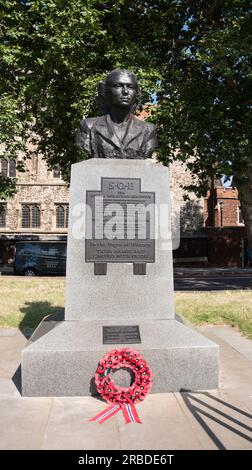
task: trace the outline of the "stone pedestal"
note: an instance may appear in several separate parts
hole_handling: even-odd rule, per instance
[[[72,165],[70,195],[68,248],[67,255],[67,277],[65,322],[44,321],[38,328],[22,353],[22,395],[27,396],[65,396],[95,394],[93,378],[98,362],[105,353],[113,349],[129,346],[139,350],[153,370],[155,376],[152,392],[209,389],[218,387],[218,346],[193,330],[188,328],[175,320],[173,301],[173,274],[172,263],[168,169],[150,160],[126,160],[93,159]],[[107,200],[118,204],[120,200],[136,204],[149,199],[155,202],[154,226],[156,235],[154,242],[142,239],[119,245],[113,240],[106,246],[103,241],[90,241],[90,228],[94,222],[94,212],[90,214],[85,203],[94,196],[106,195]],[[141,344],[103,344],[103,326],[139,326]],[[127,219],[119,218],[114,220],[119,225]],[[112,210],[110,217],[115,217]]]

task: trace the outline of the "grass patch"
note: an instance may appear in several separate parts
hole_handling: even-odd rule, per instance
[[[25,328],[23,327],[35,328],[45,316],[62,311],[64,307],[65,278],[49,278],[37,277],[33,278],[21,277],[8,277],[0,276],[0,327],[12,327]]]
[[[0,327],[35,328],[45,316],[63,311],[64,305],[65,278],[53,277],[34,277],[36,278],[0,276]],[[176,312],[186,318],[192,323],[197,326],[210,324],[219,325],[227,324],[238,328],[248,338],[252,339],[252,291],[248,290],[237,290],[233,291],[189,292],[175,292]]]
[[[234,327],[238,327],[241,332],[250,339],[252,339],[252,291],[248,290],[238,290],[233,291],[189,292],[175,292],[176,308],[176,312],[189,320],[193,324],[198,326],[210,324],[217,325],[222,325],[226,324]]]

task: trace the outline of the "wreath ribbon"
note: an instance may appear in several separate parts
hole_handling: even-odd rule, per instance
[[[90,421],[95,421],[101,424],[113,416],[121,410],[123,414],[125,421],[126,425],[127,424],[131,422],[141,423],[141,421],[137,412],[136,408],[134,404],[118,404],[116,405],[112,405],[107,408],[89,420]]]
[[[131,422],[142,423],[135,407],[135,403],[143,400],[150,390],[153,380],[153,373],[146,361],[140,355],[138,351],[128,348],[124,348],[111,351],[104,356],[99,363],[95,375],[95,381],[97,390],[110,406],[89,420],[90,421],[95,421],[101,424],[113,416],[121,410],[123,414],[126,424]],[[118,387],[110,377],[110,373],[112,369],[119,369],[123,367],[130,368],[135,373],[135,382],[128,388],[122,387]]]

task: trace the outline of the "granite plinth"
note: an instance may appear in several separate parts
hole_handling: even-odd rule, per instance
[[[43,322],[35,333],[37,340],[31,339],[26,347],[22,352],[22,396],[82,396],[95,394],[93,379],[97,364],[104,354],[112,349],[126,347],[122,344],[106,345],[102,344],[102,326],[125,324],[125,321],[96,321],[79,322],[73,321],[60,322],[44,335],[40,337],[39,328],[43,328]],[[128,346],[136,348],[149,363],[155,375],[152,392],[167,392],[178,391],[183,389],[192,390],[213,389],[218,387],[219,366],[218,361],[218,346],[197,332],[174,320],[138,320],[142,343]]]
[[[161,164],[148,160],[93,159],[72,165],[71,175],[68,240],[65,321],[45,320],[37,329],[22,353],[22,396],[82,396],[96,393],[94,375],[99,361],[105,353],[117,348],[127,347],[128,344],[103,344],[103,326],[138,325],[140,330],[141,343],[128,345],[140,351],[153,370],[155,377],[152,392],[170,392],[184,389],[191,390],[213,389],[218,387],[218,346],[198,333],[175,320],[173,293],[173,274],[169,185],[169,170]],[[119,386],[129,386],[129,375],[125,370],[117,372],[115,380]],[[145,217],[145,228],[154,226],[155,237],[144,231],[141,222],[141,210],[149,208]],[[114,227],[121,227],[122,237],[114,237]],[[105,194],[100,205],[93,199]],[[137,226],[138,236],[131,237],[131,231]],[[136,219],[130,215],[138,208],[139,212]],[[115,211],[118,218],[113,219]],[[106,236],[108,227],[110,236]]]
[[[71,174],[68,239],[67,252],[67,269],[65,319],[81,321],[124,318],[129,319],[140,318],[145,319],[150,318],[174,319],[173,284],[173,269],[171,244],[170,200],[169,193],[169,172],[168,168],[151,160],[139,160],[99,159],[95,158],[72,165]],[[102,183],[102,178],[128,178],[139,179],[141,183],[141,191],[155,193],[155,227],[157,231],[157,238],[155,242],[155,262],[146,264],[146,275],[133,275],[133,263],[117,263],[107,262],[107,275],[94,275],[94,263],[85,262],[85,239],[87,235],[87,214],[86,197],[87,191],[100,191]]]

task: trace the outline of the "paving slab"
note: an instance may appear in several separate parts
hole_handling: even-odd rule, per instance
[[[242,343],[242,338],[238,332],[230,328],[230,332],[222,327],[209,327],[198,330],[220,346],[221,382],[218,390],[196,392],[186,391],[175,393],[154,393],[146,397],[145,401],[136,406],[143,424],[125,424],[121,412],[101,425],[87,420],[107,407],[106,403],[94,397],[50,397],[28,398],[22,397],[12,380],[12,376],[20,363],[21,352],[27,340],[20,331],[13,329],[9,331],[0,330],[0,355],[2,359],[0,370],[0,449],[78,449],[93,450],[134,449],[138,450],[151,449],[199,450],[204,449],[252,449],[252,363],[247,354],[250,343]]]
[[[15,328],[10,329],[0,328],[0,352],[13,349],[17,350],[21,349],[25,346],[27,341],[26,338],[23,333],[19,330]]]
[[[223,338],[223,327],[207,327],[200,330],[208,337],[220,345],[220,361],[221,365],[220,382],[220,388],[223,390],[229,390],[238,397],[243,398],[247,402],[251,401],[252,389],[252,362],[247,356],[248,344],[246,338],[243,338],[246,346],[246,352],[241,348],[240,344],[242,337],[238,331],[230,329],[231,345],[229,342],[228,336],[230,335],[225,334],[225,341]],[[234,336],[236,336],[239,343],[239,351],[234,346],[235,341]],[[252,341],[250,341],[251,345],[251,352],[252,350]]]
[[[1,418],[0,427],[0,449],[19,450],[27,449],[28,450],[32,450],[41,449],[44,438],[45,431],[49,418],[52,402],[52,398],[42,398],[38,399],[34,398],[12,398],[3,398],[0,403],[0,414]]]
[[[50,415],[50,420],[47,427],[44,438],[43,449],[52,450],[56,449],[61,450],[65,449],[70,450],[87,449],[89,450],[120,449],[120,439],[118,422],[115,416],[101,425],[95,422],[91,422],[88,420],[106,408],[106,403],[92,397],[74,397],[62,398],[56,397]]]
[[[20,394],[17,388],[12,380],[9,379],[11,378],[5,377],[0,377],[0,395],[1,399],[4,398],[20,398]]]
[[[26,346],[27,340],[20,330],[16,328],[0,328],[0,377],[5,378],[11,378],[20,364],[20,351]]]
[[[0,351],[0,377],[10,378],[11,379],[20,364],[20,351],[16,349],[12,348],[13,349],[8,349]]]
[[[250,339],[246,338],[235,328],[231,328],[228,326],[219,326],[215,327],[211,327],[211,332],[228,343],[231,347],[245,356],[248,360],[252,361],[252,342]],[[206,333],[209,329],[205,329]]]
[[[218,450],[233,449],[252,449],[252,416],[250,411],[242,402],[238,400],[234,394],[224,394],[220,391],[213,392],[191,393],[176,394],[177,399],[193,429],[205,450],[220,449]]]
[[[137,405],[137,410],[142,421],[141,425],[130,424],[126,426],[122,414],[118,414],[120,437],[123,449],[139,449],[143,450],[150,449],[175,449],[179,450],[192,449],[203,449],[200,441],[192,430],[191,426],[185,419],[184,414],[175,398],[174,394],[156,394],[148,396],[143,403]]]

